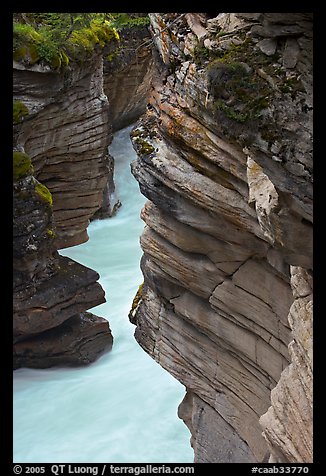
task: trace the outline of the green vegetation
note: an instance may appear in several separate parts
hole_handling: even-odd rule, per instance
[[[29,174],[33,174],[33,168],[30,157],[25,153],[16,151],[14,152],[13,153],[13,180],[15,181],[19,180]]]
[[[271,90],[270,86],[252,71],[250,67],[245,67],[241,62],[222,62],[219,60],[214,60],[209,66],[207,71],[210,85],[210,90],[215,100],[215,104],[216,108],[224,112],[227,117],[241,123],[258,118],[264,108],[268,107]]]
[[[142,138],[138,137],[134,139],[135,141],[139,146],[139,153],[143,155],[147,155],[151,154],[155,150],[153,146],[148,142]]]
[[[261,115],[262,111],[269,106],[270,100],[274,92],[270,84],[260,77],[256,71],[257,67],[265,67],[269,66],[276,61],[276,57],[268,57],[255,48],[254,45],[250,39],[245,39],[242,44],[238,45],[232,44],[230,48],[223,53],[219,52],[218,57],[211,61],[207,67],[207,74],[210,92],[214,99],[214,105],[217,110],[221,111],[230,119],[240,123],[258,119]]]
[[[56,233],[51,229],[49,227],[46,231],[47,234],[49,238],[54,239],[56,237]]]
[[[13,123],[16,124],[20,122],[21,122],[21,120],[29,114],[29,110],[28,109],[23,102],[19,101],[13,101]]]
[[[138,16],[141,14],[136,14],[134,13],[130,15],[127,13],[110,13],[112,26],[116,28],[117,31],[121,31],[128,28],[141,28],[150,24],[149,18],[147,14],[143,16]]]
[[[138,152],[143,155],[148,155],[152,153],[155,149],[149,142],[144,139],[144,135],[145,137],[147,132],[137,128],[132,131],[130,135],[133,139],[133,141],[137,144],[138,148]]]
[[[132,303],[131,309],[130,310],[128,316],[132,323],[136,316],[136,313],[141,303],[142,299],[142,292],[144,283],[142,283],[138,288],[138,289]]]
[[[212,59],[212,51],[198,43],[195,47],[193,53],[194,60],[197,65],[200,65],[206,62],[211,59]]]
[[[143,27],[149,24],[148,14],[105,13],[20,13],[14,14],[13,35],[13,56],[16,61],[21,61],[29,65],[40,63],[48,65],[53,69],[59,69],[68,65],[70,61],[76,61],[85,59],[97,48],[104,48],[107,44],[114,43],[118,44],[119,38],[119,31],[126,29]],[[115,56],[114,51],[109,53],[107,60],[111,61]]]
[[[278,54],[267,56],[257,48],[250,38],[246,38],[239,44],[233,44],[225,51],[219,50],[215,51],[215,58],[210,61],[206,68],[210,93],[213,98],[216,110],[221,112],[230,119],[240,123],[259,119],[264,109],[268,108],[277,90],[283,93],[290,93],[293,99],[297,91],[302,90],[301,82],[295,78],[287,78],[286,73],[277,62],[279,58]],[[213,53],[210,53],[210,60]]]
[[[50,206],[52,206],[52,195],[48,188],[44,185],[40,183],[36,183],[35,187],[35,191],[39,198],[45,203]]]
[[[119,41],[119,35],[113,24],[113,19],[110,14],[100,13],[31,13],[27,14],[18,14],[14,15],[13,34],[13,56],[16,61],[22,61],[30,65],[37,63],[47,64],[55,70],[68,65],[69,61],[81,60],[91,55],[96,47],[104,48],[106,44]]]

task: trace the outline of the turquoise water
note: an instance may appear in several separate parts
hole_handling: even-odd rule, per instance
[[[105,290],[107,302],[92,309],[94,313],[109,320],[114,339],[113,350],[89,366],[81,368],[59,368],[44,370],[20,369],[14,372],[14,462],[94,463],[101,462],[124,463],[150,463],[157,462],[192,463],[194,454],[189,444],[190,432],[177,416],[177,408],[184,396],[185,388],[146,354],[135,341],[133,334],[135,329],[127,318],[133,297],[143,279],[139,266],[141,254],[139,238],[144,225],[138,216],[146,199],[140,194],[138,185],[130,173],[130,161],[136,157],[129,139],[130,127],[116,133],[110,151],[116,162],[116,193],[122,204],[116,216],[110,219],[93,221],[88,228],[89,242],[59,252],[94,269],[100,274],[100,282]]]

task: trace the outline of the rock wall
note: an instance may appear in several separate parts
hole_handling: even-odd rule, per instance
[[[22,101],[29,111],[20,128],[16,138],[17,148],[23,149],[31,158],[34,168],[35,177],[48,187],[53,197],[53,211],[56,227],[56,248],[64,248],[85,242],[88,238],[86,229],[92,216],[101,205],[103,189],[109,180],[113,189],[113,160],[108,153],[108,146],[111,140],[111,131],[108,119],[108,101],[103,91],[103,55],[96,55],[82,63],[82,67],[72,63],[68,71],[54,71],[39,65],[27,68],[20,63],[14,62],[14,100]]]
[[[14,368],[24,366],[41,368],[56,365],[83,365],[96,359],[102,352],[111,348],[113,340],[107,320],[85,311],[105,301],[104,292],[98,281],[98,273],[58,254],[57,250],[82,243],[88,239],[87,229],[90,219],[109,216],[115,211],[114,183],[113,179],[114,165],[113,159],[108,153],[108,146],[112,139],[112,120],[115,131],[133,121],[145,110],[151,74],[151,50],[142,47],[135,51],[149,36],[147,28],[123,30],[119,52],[115,61],[105,64],[105,89],[103,89],[103,56],[115,54],[109,43],[102,51],[95,50],[92,56],[85,57],[81,63],[72,60],[67,68],[55,69],[40,64],[28,65],[24,61],[14,62],[13,86],[17,120],[14,126],[14,356]]]
[[[109,99],[109,115],[113,130],[116,131],[125,127],[133,123],[145,112],[153,73],[153,66],[152,51],[149,44],[150,34],[147,27],[136,27],[124,29],[120,35],[120,47],[119,54],[109,61],[106,59],[104,62],[104,82],[103,87],[105,93]]]
[[[130,28],[124,28],[120,33],[120,46],[118,52],[112,57],[109,55],[104,57],[103,68],[103,90],[109,101],[108,114],[108,119],[113,132],[117,131],[133,123],[145,112],[153,73],[153,62],[151,49],[146,43],[151,38],[147,27],[132,27]],[[109,175],[107,183],[104,188],[103,193],[102,205],[95,213],[92,218],[95,219],[108,217],[113,215],[121,204],[117,199],[114,193],[115,188],[113,181],[113,162],[110,162],[111,172]]]
[[[144,276],[141,302],[131,319],[136,325],[135,338],[144,349],[188,389],[178,414],[190,429],[196,462],[252,462],[261,460],[308,462],[312,459],[311,436],[312,409],[311,386],[311,303],[312,235],[312,15],[307,13],[287,14],[220,14],[212,19],[207,14],[184,14],[150,14],[153,40],[158,52],[148,111],[132,132],[132,139],[139,158],[131,166],[143,194],[149,199],[141,214],[146,226],[140,241],[144,252],[141,265]],[[305,440],[300,442],[302,428]]]
[[[55,365],[82,365],[92,362],[100,355],[112,347],[112,336],[107,320],[85,311],[105,301],[104,292],[98,281],[98,273],[72,260],[58,254],[57,249],[82,243],[88,239],[86,229],[93,214],[101,206],[103,190],[108,179],[113,187],[113,160],[108,154],[107,148],[111,138],[107,99],[103,92],[103,62],[101,54],[96,53],[80,65],[73,61],[65,70],[54,70],[42,65],[27,66],[22,62],[14,62],[14,104],[24,112],[14,125],[14,284],[13,296],[14,350],[14,368],[27,367],[45,368]]]
[[[270,449],[270,462],[312,462],[313,425],[312,418],[313,394],[313,347],[312,343],[313,331],[312,325],[313,314],[312,277],[310,273],[299,267],[292,266],[291,271],[291,283],[295,300],[290,309],[289,318],[293,339],[289,346],[291,358],[291,364],[284,370],[276,387],[272,390],[271,397],[272,406],[268,410],[261,418],[260,422],[264,430],[264,434]]]
[[[112,347],[112,337],[108,322],[104,319],[84,311],[105,301],[104,292],[97,280],[100,276],[96,272],[70,259],[60,256],[56,250],[55,241],[55,232],[52,208],[52,198],[49,190],[32,176],[32,166],[23,173],[22,160],[29,160],[19,152],[14,158],[14,192],[13,207],[14,215],[13,238],[13,306],[14,368],[25,367],[47,368],[56,365],[80,365],[92,362],[104,351]]]

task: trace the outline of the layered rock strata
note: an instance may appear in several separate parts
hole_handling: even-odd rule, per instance
[[[153,73],[153,65],[152,50],[150,46],[150,35],[147,27],[133,27],[122,30],[120,34],[120,46],[118,54],[110,60],[104,59],[104,79],[103,88],[106,95],[109,99],[109,118],[114,132],[127,126],[133,123],[145,112]]]
[[[142,192],[149,200],[141,213],[146,226],[140,242],[144,252],[141,264],[144,278],[141,301],[131,319],[136,325],[135,339],[147,352],[187,388],[187,394],[179,409],[179,415],[190,429],[196,462],[250,462],[266,460],[308,462],[312,459],[311,436],[312,407],[311,386],[311,278],[307,287],[302,283],[312,273],[312,14],[220,14],[212,19],[206,14],[184,14],[150,14],[153,40],[158,53],[148,112],[131,133],[138,159],[131,167]]]
[[[151,74],[151,50],[142,45],[149,35],[147,28],[132,28],[123,31],[118,56],[114,51],[116,44],[109,44],[101,51],[95,50],[92,56],[84,57],[81,63],[72,60],[66,68],[56,69],[41,64],[27,65],[25,61],[14,62],[14,122],[14,146],[17,156],[22,158],[14,184],[14,366],[45,367],[56,365],[76,365],[88,363],[112,346],[112,338],[107,321],[84,311],[105,301],[103,290],[97,281],[99,277],[96,272],[58,254],[56,250],[82,243],[88,239],[87,229],[90,219],[113,215],[117,204],[114,194],[114,162],[107,150],[112,138],[112,120],[116,130],[135,120],[145,109]],[[105,85],[103,90],[103,57],[105,57]],[[27,156],[31,166],[21,174],[26,164]],[[116,56],[114,61],[107,60]]]
[[[313,424],[311,411],[313,404],[313,349],[312,340],[313,330],[312,326],[313,314],[312,275],[302,268],[292,266],[291,271],[291,283],[295,300],[290,309],[289,320],[292,332],[292,340],[289,346],[291,358],[291,364],[284,370],[276,387],[272,390],[271,397],[272,405],[260,420],[267,441],[270,449],[270,462],[302,462],[312,462]]]
[[[72,260],[58,254],[55,244],[55,230],[52,209],[52,198],[49,190],[32,175],[32,166],[22,174],[22,158],[27,161],[27,156],[20,153],[16,157],[16,174],[14,168],[14,195],[13,208],[14,212],[13,241],[13,306],[14,368],[25,367],[43,368],[55,365],[82,365],[93,361],[105,350],[109,350],[112,345],[112,337],[108,323],[105,319],[84,312],[88,309],[105,302],[104,291],[97,281],[99,277],[98,273]]]
[[[113,194],[113,160],[108,153],[108,146],[111,140],[110,125],[108,118],[108,101],[103,91],[103,56],[98,54],[80,64],[72,63],[65,71],[55,71],[39,65],[28,68],[20,63],[14,62],[14,100],[21,101],[27,108],[29,113],[24,119],[15,139],[17,147],[24,150],[31,158],[34,168],[35,177],[48,187],[53,197],[53,211],[56,227],[56,248],[64,248],[85,242],[88,238],[86,230],[90,219],[102,203],[103,190],[109,182],[110,188],[108,198]]]
[[[152,51],[148,43],[150,39],[150,35],[147,27],[132,27],[124,28],[120,33],[120,45],[117,53],[112,57],[109,55],[104,57],[103,68],[103,90],[109,101],[108,114],[108,119],[113,132],[117,131],[133,123],[145,112],[153,73],[153,66]],[[117,199],[114,193],[113,172],[113,160],[110,163],[110,171],[106,185],[104,186],[102,204],[100,208],[94,213],[92,219],[105,218],[113,215],[121,204]]]
[[[103,55],[96,53],[79,64],[71,62],[69,67],[59,70],[40,65],[27,66],[22,62],[14,62],[14,107],[24,113],[16,118],[14,129],[14,290],[13,298],[14,348],[14,368],[25,366],[43,368],[55,365],[83,365],[95,360],[98,356],[112,347],[112,336],[108,321],[85,311],[105,301],[104,292],[98,281],[98,273],[58,254],[57,249],[82,243],[88,239],[86,230],[90,219],[102,203],[103,189],[109,182],[110,188],[108,198],[113,194],[113,160],[108,153],[108,145],[111,139],[108,117],[108,101],[103,92]]]

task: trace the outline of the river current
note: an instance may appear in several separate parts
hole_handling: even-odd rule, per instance
[[[130,162],[136,158],[129,138],[131,126],[116,133],[109,150],[115,159],[115,173],[116,193],[123,205],[113,218],[91,222],[88,229],[89,242],[59,252],[97,271],[101,275],[99,280],[106,293],[107,302],[90,311],[109,320],[114,339],[112,351],[102,356],[93,364],[79,368],[54,368],[45,370],[19,369],[14,372],[14,412],[13,416],[14,462],[37,463],[104,463],[193,463],[193,451],[190,446],[190,433],[184,424],[177,416],[177,408],[184,396],[185,388],[142,350],[133,337],[135,328],[127,319],[132,300],[143,278],[139,266],[141,254],[139,238],[144,225],[138,216],[146,199],[140,194],[138,185],[130,171]]]

